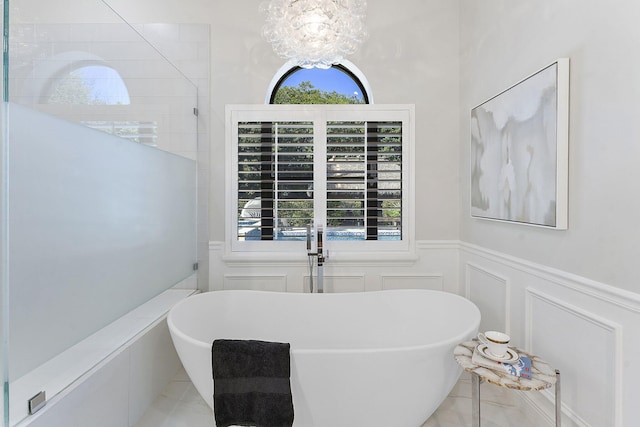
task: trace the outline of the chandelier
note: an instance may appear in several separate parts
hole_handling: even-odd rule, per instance
[[[263,29],[264,38],[272,44],[274,52],[284,58],[291,59],[299,66],[305,68],[328,68],[340,62],[344,56],[354,53],[367,36],[364,20],[366,8],[366,0],[271,0],[260,5],[262,12],[266,14],[266,23]]]

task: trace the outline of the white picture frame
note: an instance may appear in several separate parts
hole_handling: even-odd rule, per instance
[[[569,133],[569,58],[560,58],[472,109],[470,128],[470,172],[471,178],[470,196],[471,216],[475,218],[509,222],[563,230],[568,228],[568,155]]]

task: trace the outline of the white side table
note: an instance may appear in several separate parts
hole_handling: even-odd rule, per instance
[[[560,372],[538,357],[516,348],[513,349],[520,354],[530,358],[532,367],[532,378],[528,379],[514,376],[502,372],[478,365],[472,362],[473,351],[479,344],[478,339],[459,344],[454,350],[455,361],[467,371],[471,373],[472,379],[472,414],[473,420],[472,427],[481,427],[480,412],[480,385],[482,381],[515,390],[528,391],[539,391],[555,385],[555,413],[556,427],[561,427]]]

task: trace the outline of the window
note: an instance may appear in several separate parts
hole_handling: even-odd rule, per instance
[[[158,122],[154,120],[130,120],[125,118],[131,114],[132,108],[129,92],[125,83],[118,71],[98,61],[80,61],[72,63],[65,67],[50,82],[43,98],[43,103],[51,106],[46,111],[51,112],[60,117],[66,117],[65,113],[60,111],[52,112],[53,107],[63,105],[70,105],[83,106],[73,110],[76,114],[67,118],[81,122],[85,126],[149,146],[157,146],[158,134]],[[78,111],[82,112],[82,120],[77,120]],[[114,120],[113,117],[120,117],[120,120]]]
[[[233,239],[232,250],[243,251],[271,250],[275,247],[284,250],[304,248],[307,224],[322,225],[328,242],[337,250],[408,250],[413,227],[409,220],[413,216],[411,176],[413,106],[331,105],[267,105],[263,106],[229,106],[227,112],[231,180],[229,205],[234,207],[228,226]]]
[[[126,105],[130,104],[129,92],[119,73],[114,69],[105,65],[92,64],[78,66],[54,79],[50,88],[47,103],[52,104],[77,105]]]
[[[268,88],[265,99],[265,104],[373,104],[373,96],[371,88],[365,76],[354,64],[347,60],[342,60],[342,62],[327,69],[305,69],[295,65],[291,61],[285,64],[277,71]]]
[[[270,97],[270,104],[369,104],[368,94],[359,78],[346,67],[342,65],[335,65],[327,69],[314,68],[308,69],[297,67],[292,68],[285,72],[275,85]]]

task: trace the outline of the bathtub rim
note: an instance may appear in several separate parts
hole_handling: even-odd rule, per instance
[[[478,330],[481,319],[481,314],[479,309],[472,301],[465,297],[451,292],[435,290],[411,289],[395,289],[391,290],[380,290],[364,292],[336,293],[315,294],[254,290],[230,290],[210,291],[193,295],[181,301],[170,310],[166,320],[171,334],[176,334],[180,339],[205,350],[210,350],[212,344],[191,337],[178,328],[173,320],[174,310],[187,303],[192,298],[203,298],[210,293],[274,294],[295,295],[299,297],[339,297],[340,295],[365,293],[369,294],[376,293],[421,293],[444,294],[453,296],[462,301],[475,311],[476,321],[471,323],[467,329],[460,333],[446,339],[424,344],[388,347],[368,347],[343,349],[323,348],[305,349],[291,348],[291,354],[365,354],[419,351],[451,345],[456,345],[466,339]]]

